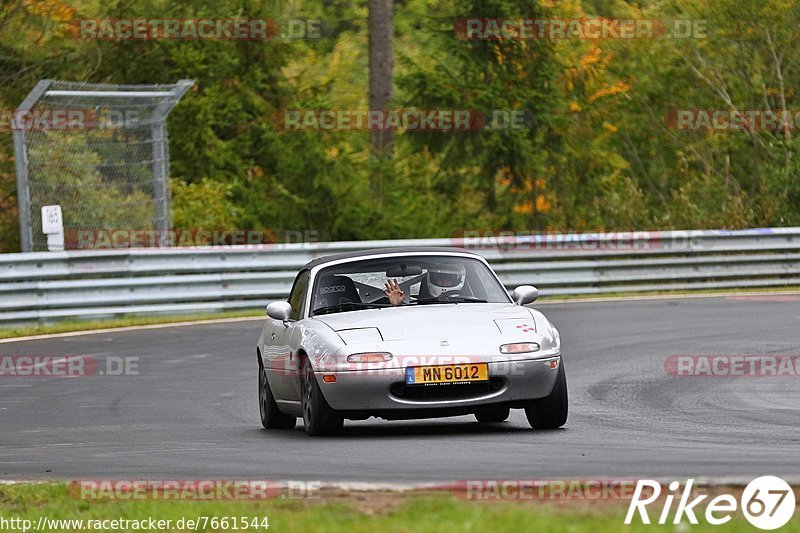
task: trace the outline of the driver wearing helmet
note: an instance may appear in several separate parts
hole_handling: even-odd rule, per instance
[[[453,291],[457,292],[464,287],[466,271],[463,265],[440,265],[429,268],[420,288],[419,298],[424,299],[435,298],[440,298],[441,296]],[[402,304],[404,300],[404,292],[400,287],[396,279],[386,281],[384,291],[391,304],[396,305]]]

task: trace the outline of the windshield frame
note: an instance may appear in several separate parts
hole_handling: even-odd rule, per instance
[[[515,303],[497,274],[485,258],[477,254],[455,251],[451,252],[435,251],[428,252],[422,251],[414,251],[412,252],[394,252],[370,254],[366,253],[362,256],[352,257],[326,262],[315,266],[310,270],[309,289],[306,295],[305,309],[303,315],[298,319],[313,318],[311,308],[318,277],[321,271],[333,266],[375,259],[382,259],[396,257],[454,257],[474,260],[480,262],[486,267],[510,305]],[[494,302],[495,305],[500,302]]]

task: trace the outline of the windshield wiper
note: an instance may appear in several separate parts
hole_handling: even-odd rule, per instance
[[[347,302],[328,306],[315,309],[312,311],[312,315],[320,315],[344,311],[360,309],[367,309],[389,307],[393,306],[390,304],[364,303],[362,302]]]
[[[465,296],[460,296],[460,295],[444,299],[432,298],[419,298],[415,301],[420,305],[433,304],[463,303],[487,303],[487,300],[475,297]]]
[[[487,300],[475,297],[463,296],[459,296],[450,300],[452,301],[456,301],[456,303],[488,303]]]

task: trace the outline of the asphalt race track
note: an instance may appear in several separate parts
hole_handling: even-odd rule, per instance
[[[140,376],[97,376],[78,378],[0,377],[0,479],[94,478],[247,479],[284,479],[332,481],[425,482],[473,479],[702,478],[747,478],[770,474],[800,479],[800,377],[675,377],[664,371],[666,357],[676,354],[800,354],[800,295],[724,297],[550,304],[540,306],[561,331],[570,393],[570,418],[564,430],[531,431],[522,411],[513,411],[508,422],[482,426],[471,417],[404,422],[376,420],[346,422],[342,437],[307,438],[300,422],[294,431],[265,431],[258,418],[255,344],[262,321],[253,321],[98,334],[0,344],[0,355],[76,355],[140,357]]]

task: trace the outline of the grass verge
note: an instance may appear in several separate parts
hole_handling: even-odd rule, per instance
[[[347,493],[341,492],[312,499],[295,500],[283,499],[255,501],[214,501],[210,502],[138,500],[132,501],[86,501],[70,496],[64,483],[0,485],[0,521],[12,519],[28,520],[27,524],[34,530],[42,516],[51,520],[43,531],[78,531],[90,529],[89,520],[171,520],[167,527],[156,528],[118,527],[116,531],[221,531],[234,529],[233,517],[237,517],[237,526],[241,531],[244,519],[250,520],[247,530],[266,531],[263,525],[268,522],[269,531],[316,532],[416,532],[469,531],[606,532],[685,531],[701,532],[754,531],[753,527],[737,513],[732,521],[722,526],[710,526],[700,517],[700,525],[681,524],[677,526],[646,525],[636,521],[630,527],[623,524],[628,502],[563,502],[559,504],[537,501],[509,502],[480,502],[457,499],[452,494],[364,492]],[[796,520],[788,523],[780,531],[800,533],[800,523]],[[52,520],[83,520],[83,524],[54,524]],[[187,527],[187,520],[200,521],[199,527]],[[210,517],[217,517],[215,525]],[[208,517],[203,528],[203,517]],[[258,519],[254,528],[252,519]]]
[[[4,328],[0,326],[0,339],[82,331],[150,325],[166,324],[184,322],[196,322],[206,320],[214,320],[230,318],[241,318],[246,317],[259,318],[264,316],[264,311],[252,310],[213,313],[166,316],[135,316],[96,320],[66,320],[53,323],[15,326]]]

